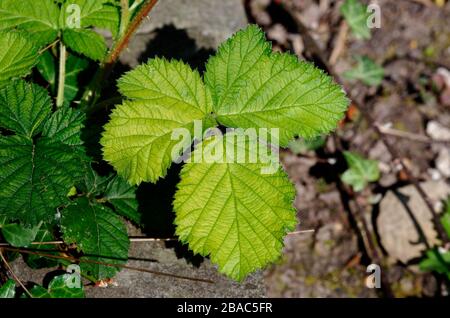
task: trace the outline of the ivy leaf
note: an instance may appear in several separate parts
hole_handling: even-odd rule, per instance
[[[37,47],[27,40],[27,38],[16,32],[0,32],[0,88],[5,85],[6,81],[11,78],[22,77],[30,73],[31,70],[38,61],[38,51]]]
[[[110,163],[122,177],[126,178],[131,184],[138,184],[143,181],[155,182],[165,174],[172,161],[171,154],[172,149],[179,141],[171,139],[172,133],[176,128],[186,128],[193,134],[193,124],[195,120],[202,120],[211,112],[212,106],[211,96],[203,84],[198,72],[191,70],[189,66],[181,62],[171,62],[161,59],[154,59],[128,73],[119,80],[119,89],[123,95],[130,99],[114,109],[109,123],[105,125],[105,129],[101,141],[103,148],[104,159]]]
[[[15,296],[15,284],[14,280],[10,279],[5,283],[5,284],[0,287],[0,298],[6,299],[7,298],[14,298]]]
[[[358,64],[355,68],[344,73],[343,76],[348,79],[360,80],[365,84],[369,86],[376,86],[380,85],[384,77],[384,68],[378,65],[371,59],[365,56],[356,57]]]
[[[264,164],[260,161],[253,163],[226,163],[230,161],[208,163],[204,159],[202,163],[188,163],[183,167],[174,202],[176,233],[182,242],[187,242],[193,251],[202,255],[210,255],[212,262],[218,265],[221,272],[236,280],[243,280],[247,274],[263,267],[279,258],[283,245],[283,238],[297,223],[293,202],[295,191],[286,174],[278,164],[275,174],[261,174]],[[235,147],[235,154],[240,149],[246,156],[250,156],[249,144],[238,138],[235,145],[227,135],[223,138],[216,137],[214,141],[204,143],[203,147],[198,146],[192,156],[202,155],[201,148],[207,149],[208,145],[213,148],[217,146],[227,149],[227,147]]]
[[[81,111],[76,110],[72,108],[65,107],[55,111],[45,124],[43,130],[43,135],[61,143],[72,146],[79,146],[83,144],[81,137],[81,130],[84,126],[85,116]]]
[[[0,30],[8,30],[17,28],[26,32],[34,42],[40,45],[45,45],[50,43],[56,39],[58,32],[59,7],[55,4],[53,0],[19,0],[2,0],[0,3]]]
[[[380,177],[380,172],[378,166],[378,162],[375,160],[367,160],[360,156],[356,154],[349,152],[344,152],[344,156],[350,168],[341,176],[342,181],[347,184],[352,186],[354,190],[358,192],[363,190],[369,182],[373,182],[377,181]]]
[[[356,38],[361,39],[371,39],[371,31],[367,23],[370,16],[370,14],[367,9],[367,6],[359,2],[359,0],[346,0],[344,4],[341,7],[341,12],[344,17],[349,25],[352,31]]]
[[[29,84],[22,80],[18,80],[7,85],[4,89],[0,90],[0,126],[16,133],[30,138],[40,132],[41,132],[44,121],[50,116],[51,110],[51,100],[46,90],[35,84]]]
[[[107,48],[105,41],[103,37],[97,33],[91,30],[87,29],[65,29],[62,36],[64,44],[68,47],[74,51],[87,57],[93,60],[100,61],[104,58]]]
[[[228,127],[245,128],[280,128],[280,146],[287,146],[290,140],[299,135],[305,138],[312,138],[332,130],[343,116],[348,105],[348,101],[341,87],[333,82],[331,78],[312,65],[298,60],[295,56],[287,54],[269,53],[260,56],[258,60],[247,71],[248,63],[244,68],[245,74],[241,74],[241,68],[230,67],[231,64],[238,63],[240,59],[247,60],[248,56],[240,55],[236,50],[247,47],[249,41],[248,34],[254,37],[255,27],[249,27],[239,32],[226,46],[219,48],[214,66],[208,69],[205,78],[223,78],[224,74],[229,74],[230,78],[239,78],[231,87],[230,98],[224,98],[220,104],[215,105],[215,110],[218,122]],[[210,80],[210,90],[222,92],[226,84],[216,81]],[[230,51],[230,45],[236,48]],[[244,49],[242,54],[247,53]]]
[[[129,240],[125,226],[119,217],[111,210],[105,206],[90,202],[85,196],[78,199],[61,212],[61,226],[64,241],[69,244],[76,243],[78,247],[84,255],[81,259],[91,260],[113,264],[124,264],[128,258]],[[114,267],[90,263],[81,263],[80,266],[83,272],[97,280],[112,278],[119,269]]]
[[[43,287],[38,285],[33,287],[30,291],[31,295],[35,298],[84,298],[85,296],[84,291],[82,286],[78,287],[70,287],[73,279],[72,275],[68,274],[64,274],[53,278],[48,287],[48,289],[43,288]]]
[[[27,227],[19,224],[13,223],[12,224],[4,225],[2,228],[2,232],[3,236],[8,243],[15,247],[28,247],[34,241],[39,230],[41,226],[41,223],[33,227]]]
[[[117,213],[134,222],[137,224],[140,224],[142,215],[138,211],[138,203],[136,199],[136,187],[131,185],[125,180],[119,176],[117,174],[107,185],[105,192],[104,199],[111,203],[114,207],[116,212]]]

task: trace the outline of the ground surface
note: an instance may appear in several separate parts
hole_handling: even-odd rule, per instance
[[[263,273],[257,273],[241,284],[231,282],[219,274],[209,261],[194,257],[179,246],[174,248],[163,243],[132,244],[130,265],[165,272],[214,280],[214,285],[125,270],[118,275],[115,285],[105,289],[89,287],[86,294],[92,297],[258,297],[331,297],[430,296],[442,294],[442,283],[432,275],[419,272],[417,265],[423,246],[411,244],[418,238],[414,227],[402,226],[408,222],[407,208],[413,210],[424,223],[428,239],[435,240],[436,233],[430,222],[429,212],[419,194],[411,188],[411,181],[399,171],[397,163],[366,120],[357,112],[319,150],[296,153],[288,149],[282,153],[284,165],[297,190],[296,206],[300,223],[298,230],[314,230],[314,232],[287,236],[283,259]],[[156,55],[182,59],[201,69],[204,62],[223,40],[250,21],[262,25],[277,50],[289,50],[303,57],[311,58],[304,34],[298,32],[293,15],[301,20],[328,59],[333,52],[338,55],[329,62],[338,75],[352,66],[356,55],[367,55],[385,67],[386,76],[379,88],[367,88],[363,84],[343,81],[351,94],[371,105],[370,112],[375,121],[381,124],[391,123],[393,128],[429,138],[428,142],[419,142],[413,138],[388,137],[410,169],[431,195],[440,193],[433,202],[438,206],[439,200],[450,194],[449,185],[450,152],[448,144],[433,143],[434,139],[450,134],[450,97],[433,89],[432,81],[440,67],[446,69],[450,62],[450,2],[443,7],[406,0],[393,1],[377,0],[382,10],[382,28],[374,31],[371,41],[357,41],[349,33],[343,42],[338,37],[342,24],[338,8],[342,0],[292,0],[280,1],[258,0],[163,0],[156,8],[130,45],[130,50],[120,59],[125,70]],[[341,150],[356,151],[369,158],[379,160],[382,173],[382,178],[357,197],[339,187],[339,175],[346,169]],[[150,219],[143,233],[150,236],[171,236],[171,217],[152,218],[153,209],[170,216],[170,205],[160,201],[144,211]],[[368,248],[367,235],[374,237],[378,258],[382,263],[385,290],[377,291],[365,287],[366,267],[374,261],[373,251]],[[19,259],[13,264],[24,280],[41,283],[46,271],[29,271]],[[357,203],[371,233],[361,231],[360,220],[351,213]],[[171,184],[163,184],[155,193],[155,198],[172,192]],[[397,244],[403,244],[407,253],[398,252]],[[294,8],[288,13],[280,2]],[[335,48],[340,44],[344,44],[338,53]],[[130,234],[136,234],[136,229],[130,228]]]

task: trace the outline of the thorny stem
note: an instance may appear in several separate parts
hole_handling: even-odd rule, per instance
[[[158,1],[159,0],[146,0],[135,15],[131,22],[127,24],[126,30],[116,41],[98,70],[96,74],[84,93],[81,101],[84,103],[84,111],[97,100],[99,92],[105,79],[109,76],[122,51],[128,46],[129,41],[140,25],[143,20],[150,12]]]
[[[20,279],[16,276],[6,259],[3,254],[2,250],[0,248],[0,257],[3,262],[4,263],[6,268],[14,279],[22,288],[25,292],[30,298],[34,298],[33,297],[32,295],[24,285]]]
[[[59,69],[58,90],[57,94],[56,105],[58,108],[62,106],[63,106],[64,100],[65,78],[66,74],[66,60],[67,54],[65,45],[61,42],[60,41],[59,60]]]
[[[215,282],[211,280],[193,277],[190,277],[151,270],[143,268],[135,267],[126,265],[105,263],[106,262],[97,261],[89,259],[81,259],[70,256],[55,255],[51,254],[42,253],[20,248],[5,247],[2,249],[16,252],[50,258],[67,260],[72,262],[85,263],[95,264],[104,266],[113,267],[132,270],[142,272],[163,276],[171,277],[181,279],[207,283],[214,284]]]

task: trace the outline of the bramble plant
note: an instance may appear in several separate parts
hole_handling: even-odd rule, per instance
[[[68,0],[1,0],[0,7],[0,223],[3,237],[10,245],[21,248],[40,241],[33,249],[60,255],[59,247],[44,242],[63,240],[65,244],[77,247],[82,275],[93,281],[112,278],[119,269],[103,263],[120,265],[127,261],[129,243],[124,218],[140,225],[141,217],[135,195],[136,186],[143,182],[156,182],[165,176],[170,165],[182,155],[185,161],[173,203],[177,237],[195,253],[210,257],[221,272],[238,281],[280,257],[284,236],[295,228],[297,220],[293,204],[295,189],[278,161],[278,147],[286,147],[297,137],[310,139],[333,131],[347,109],[348,101],[341,87],[320,70],[290,54],[273,52],[261,29],[252,25],[238,32],[220,46],[216,54],[209,59],[202,75],[183,62],[156,58],[123,75],[117,84],[124,101],[113,109],[101,137],[103,157],[118,173],[105,174],[96,170],[97,163],[80,132],[95,135],[97,131],[85,123],[87,114],[102,101],[101,87],[110,67],[142,18],[156,1]],[[52,280],[48,290],[38,286],[30,293],[44,297],[83,296],[82,290],[67,290],[62,285],[65,275]],[[28,255],[25,259],[31,267],[51,266],[57,263],[68,265],[70,261]],[[109,30],[115,40],[109,52],[104,38],[94,31],[93,27]],[[99,69],[91,82],[82,82],[82,72],[95,67]],[[14,295],[8,282],[0,291],[0,295]],[[268,162],[273,169],[266,170]],[[261,137],[260,131],[269,132]]]

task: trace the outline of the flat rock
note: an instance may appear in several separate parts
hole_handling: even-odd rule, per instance
[[[397,191],[389,191],[380,203],[380,212],[377,221],[378,232],[383,246],[391,258],[406,263],[413,259],[421,256],[425,249],[425,244],[420,241],[420,237],[412,219],[411,214],[415,217],[430,245],[438,244],[439,242],[432,220],[432,216],[424,201],[413,185],[399,188]],[[437,204],[442,200],[446,199],[450,192],[450,187],[445,181],[431,181],[421,184],[424,190],[433,202]]]
[[[217,269],[208,260],[204,260],[198,267],[188,263],[186,259],[177,257],[174,249],[166,248],[163,244],[155,242],[153,243],[133,243],[130,252],[130,260],[127,265],[151,270],[159,272],[179,275],[194,278],[199,278],[213,281],[213,283],[206,283],[166,276],[157,275],[125,269],[118,273],[114,280],[118,286],[112,286],[105,288],[97,288],[89,287],[86,291],[87,296],[95,298],[100,297],[146,298],[150,297],[179,298],[206,297],[225,297],[229,298],[240,297],[246,298],[251,297],[265,297],[265,288],[262,273],[257,273],[250,276],[242,283],[235,282],[218,273]]]
[[[241,0],[166,0],[159,1],[151,12],[148,19],[142,24],[136,35],[131,41],[129,47],[129,51],[122,54],[121,59],[122,63],[129,65],[133,67],[140,63],[139,58],[141,54],[145,53],[147,47],[155,37],[161,28],[169,26],[187,33],[188,37],[195,41],[196,48],[211,49],[216,49],[220,44],[234,33],[247,25],[247,17]],[[173,39],[175,46],[181,40]],[[179,50],[186,50],[186,47],[180,47]],[[171,35],[165,33],[166,37]]]

